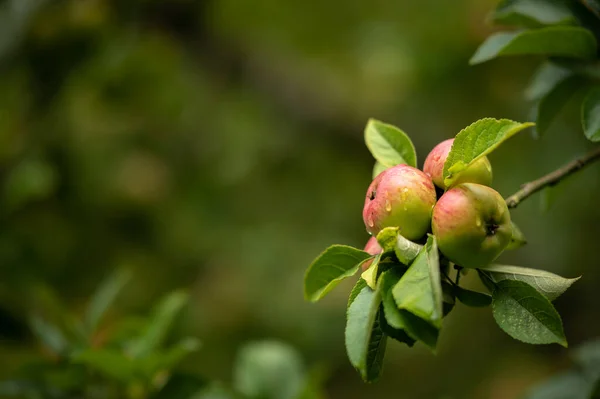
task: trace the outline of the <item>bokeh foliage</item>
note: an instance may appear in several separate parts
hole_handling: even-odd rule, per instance
[[[393,344],[385,361],[386,375],[376,386],[362,385],[347,361],[343,343],[344,307],[351,284],[316,307],[303,301],[301,282],[305,267],[323,248],[335,241],[361,247],[367,238],[360,215],[365,191],[371,178],[372,160],[362,144],[364,123],[371,117],[399,125],[411,136],[420,155],[477,119],[488,116],[527,121],[528,107],[521,94],[538,61],[506,59],[470,68],[468,58],[491,31],[484,18],[497,2],[490,0],[377,2],[241,0],[5,0],[0,2],[0,159],[2,179],[0,243],[0,375],[6,377],[40,352],[26,323],[30,313],[50,304],[47,291],[57,291],[79,316],[98,282],[117,267],[129,267],[134,277],[105,321],[109,326],[125,313],[147,314],[157,298],[182,287],[190,292],[190,306],[166,340],[169,344],[184,336],[197,336],[205,345],[182,366],[213,379],[230,380],[234,356],[245,341],[272,336],[293,343],[308,361],[326,361],[332,370],[327,389],[330,398],[394,397],[399,383],[408,398],[452,397],[513,398],[550,373],[567,355],[558,348],[528,349],[497,331],[491,316],[459,305],[447,322],[455,325],[440,337],[438,357],[431,356],[423,346],[410,353]],[[596,293],[600,275],[595,247],[600,228],[600,169],[593,165],[543,197],[551,205],[547,213],[539,212],[538,196],[521,205],[514,218],[529,239],[528,245],[503,259],[506,263],[546,269],[568,277],[585,276],[556,303],[572,345],[600,334]],[[578,109],[567,109],[540,141],[524,134],[511,140],[492,156],[496,187],[506,196],[520,185],[564,163],[592,146],[578,130]]]

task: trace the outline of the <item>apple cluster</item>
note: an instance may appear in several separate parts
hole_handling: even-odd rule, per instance
[[[375,177],[367,190],[363,212],[363,219],[368,233],[373,236],[367,243],[365,251],[373,255],[383,251],[375,238],[380,231],[387,227],[397,227],[401,235],[410,241],[421,242],[429,232],[435,235],[440,252],[449,260],[459,266],[470,268],[483,267],[496,259],[509,243],[512,235],[510,214],[505,201],[500,194],[489,186],[492,181],[492,170],[489,160],[485,156],[478,159],[457,175],[450,188],[446,186],[443,174],[444,164],[451,150],[454,139],[449,139],[440,143],[430,152],[425,161],[423,171],[404,164],[388,168]]]

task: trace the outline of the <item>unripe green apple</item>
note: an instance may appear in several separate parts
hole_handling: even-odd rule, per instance
[[[497,258],[506,247],[510,241],[512,233],[510,214],[505,201],[498,192],[489,187],[473,183],[464,183],[452,188],[443,194],[437,203],[433,212],[432,227],[433,233],[436,237],[439,250],[451,261],[460,266],[474,268],[485,266]]]
[[[435,185],[444,190],[447,188],[444,183],[443,172],[444,165],[452,146],[454,139],[448,139],[438,144],[428,155],[424,164],[423,170],[433,181]],[[485,156],[479,159],[458,175],[456,180],[453,185],[457,185],[461,183],[476,183],[488,186],[492,184],[492,169],[488,158]]]
[[[401,235],[410,240],[417,240],[425,235],[430,226],[432,210],[436,200],[435,188],[430,178],[421,171],[410,166],[402,164],[387,169],[376,177],[367,190],[363,212],[363,218],[367,231],[373,235],[377,235],[384,227],[398,227]]]
[[[376,255],[382,252],[384,250],[383,249],[378,242],[376,238],[377,237],[371,237],[367,242],[363,250],[371,255]],[[365,261],[362,265],[362,269],[363,271],[369,268],[373,261],[372,258],[371,260]]]

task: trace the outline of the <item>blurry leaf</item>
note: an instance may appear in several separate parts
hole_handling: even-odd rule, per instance
[[[115,320],[114,324],[111,324],[111,331],[110,335],[106,337],[106,345],[111,346],[125,347],[143,333],[147,327],[148,323],[148,319],[144,317],[132,315],[133,316],[128,316],[122,319]]]
[[[376,161],[374,165],[372,175],[372,179],[374,179],[381,173],[387,169],[388,168],[377,161]]]
[[[207,387],[203,389],[198,393],[190,397],[190,399],[248,399],[240,395],[225,387],[220,383],[212,383]],[[165,396],[164,399],[170,399],[170,397]]]
[[[409,137],[401,130],[394,126],[370,118],[365,129],[365,141],[368,148],[376,160],[384,166],[389,167],[395,166],[401,164],[406,164],[415,168],[417,164],[416,152],[413,144]]]
[[[57,182],[57,175],[51,164],[39,159],[27,159],[16,165],[10,172],[6,178],[5,187],[5,194],[8,208],[12,210],[28,202],[42,199],[50,196],[55,189]]]
[[[515,223],[511,221],[512,231],[512,236],[510,241],[506,249],[510,250],[512,249],[516,249],[521,247],[527,243],[526,239],[524,235],[520,229]]]
[[[327,397],[324,386],[325,386],[325,382],[328,378],[330,374],[329,368],[322,365],[318,365],[312,367],[307,374],[304,382],[304,386],[301,393],[297,399],[326,399]]]
[[[590,391],[589,382],[581,375],[575,371],[569,371],[562,374],[556,375],[532,388],[524,397],[523,399],[590,399]]]
[[[468,306],[475,307],[485,307],[490,305],[492,301],[492,297],[487,294],[469,290],[458,286],[454,286],[455,294],[459,301]]]
[[[376,287],[378,271],[379,262],[381,255],[380,253],[373,258],[373,261],[369,268],[362,273],[361,277],[367,284],[371,289],[375,289]]]
[[[146,356],[159,347],[162,343],[168,333],[171,326],[177,315],[189,299],[188,294],[182,291],[174,291],[166,296],[160,301],[155,309],[147,327],[141,336],[134,340],[131,345],[129,352],[133,358]]]
[[[117,380],[124,383],[133,380],[136,376],[134,361],[120,352],[112,349],[89,349],[77,353],[70,358],[74,364],[82,364],[100,373],[109,378]]]
[[[185,338],[165,351],[156,351],[145,357],[136,360],[136,368],[142,371],[147,378],[150,379],[158,372],[163,370],[170,371],[188,355],[198,350],[200,346],[200,342],[195,338]]]
[[[131,277],[131,274],[129,270],[121,269],[115,272],[106,279],[94,294],[86,311],[85,316],[85,325],[89,334],[93,333],[97,327],[102,317],[115,300],[116,300],[117,296]]]
[[[538,29],[507,33],[503,32],[491,35],[478,49],[469,61],[471,65],[485,62],[500,56],[531,55],[541,55],[574,58],[587,60],[595,57],[596,47],[596,41],[592,33],[588,30],[580,27],[564,26],[552,26]]]
[[[298,353],[289,345],[275,341],[263,341],[246,344],[240,351],[234,364],[233,377],[233,387],[239,392],[250,398],[281,399],[295,399],[300,393],[305,377],[304,367]]]
[[[571,354],[573,359],[577,364],[581,372],[590,380],[594,381],[600,378],[600,338],[596,338],[578,346]]]
[[[549,272],[547,271],[516,266],[492,264],[479,268],[484,271],[494,284],[504,280],[515,280],[522,281],[534,287],[539,292],[545,296],[552,302],[568,289],[573,283],[577,281],[580,277],[568,279]]]
[[[503,142],[522,130],[535,125],[532,123],[521,123],[505,119],[484,118],[475,122],[469,126],[460,131],[456,136],[450,152],[444,164],[444,181],[447,187],[451,186],[457,178],[459,173],[467,168],[470,164],[487,155],[497,148]]]
[[[516,280],[504,280],[498,282],[492,296],[492,306],[494,319],[503,330],[512,337],[523,342],[531,344],[546,344],[557,343],[567,348],[567,341],[564,334],[561,318],[548,299],[541,294],[534,288],[525,282]]]
[[[587,95],[582,104],[582,114],[581,118],[585,136],[592,142],[600,142],[600,87],[593,87]]]
[[[209,382],[204,377],[194,374],[178,372],[170,376],[169,379],[159,392],[152,396],[153,399],[195,399],[200,394],[202,390],[206,388]]]
[[[365,286],[358,294],[350,305],[347,312],[347,321],[345,333],[345,341],[347,353],[351,363],[360,373],[365,382],[373,382],[377,380],[381,372],[383,360],[385,353],[387,338],[381,328],[379,307],[381,303],[381,297],[378,291]]]
[[[529,27],[537,27],[546,25],[570,24],[575,23],[575,18],[570,9],[565,1],[555,0],[503,0],[493,13],[492,18],[494,23],[506,25],[515,25]]]
[[[390,269],[382,274],[379,283],[381,286],[381,292],[385,319],[387,324],[395,329],[404,330],[411,338],[422,342],[432,350],[435,351],[439,332],[435,327],[409,312],[398,308],[392,294],[392,290],[399,280],[401,276],[399,272],[394,269]]]
[[[2,28],[0,36],[0,61],[14,48],[25,35],[28,24],[30,20],[35,14],[48,0],[14,0],[6,1],[0,2],[0,28]]]
[[[569,69],[560,66],[554,63],[547,61],[540,66],[533,77],[525,92],[526,99],[531,101],[538,100],[545,96],[556,87],[555,86],[574,73]]]
[[[588,9],[589,10],[596,15],[596,17],[600,18],[600,1],[598,0],[582,0],[582,2]]]
[[[443,312],[442,305],[442,293],[439,262],[437,244],[434,236],[429,236],[427,243],[405,273],[394,287],[392,293],[398,308],[404,309],[425,320],[440,329]]]
[[[371,257],[367,252],[348,246],[342,245],[333,245],[327,249],[315,259],[306,272],[304,280],[304,293],[305,299],[315,303],[322,298],[342,280],[355,274],[359,269],[360,263]]]
[[[68,350],[70,346],[62,331],[55,325],[48,323],[43,319],[36,315],[32,315],[29,320],[32,331],[44,345],[54,353],[58,355],[64,355]]]
[[[585,82],[580,76],[572,76],[563,80],[559,83],[547,94],[542,98],[537,106],[536,125],[535,129],[537,136],[543,135],[551,125],[555,118],[572,97],[583,87],[585,87]]]
[[[423,247],[423,246],[413,242],[405,238],[399,234],[399,228],[395,227],[386,227],[377,234],[377,240],[378,242],[385,252],[394,252],[402,264],[409,265],[414,260]]]
[[[42,387],[37,386],[37,384],[31,381],[11,380],[7,381],[0,381],[0,397],[5,398],[18,398],[20,399],[25,398],[29,399],[31,398],[40,399],[44,398]]]
[[[57,328],[61,333],[66,341],[71,344],[85,344],[86,340],[82,325],[80,320],[74,317],[68,310],[53,288],[43,284],[37,284],[30,288],[33,297],[31,306],[46,320]]]

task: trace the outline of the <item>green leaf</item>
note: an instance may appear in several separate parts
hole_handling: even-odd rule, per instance
[[[415,168],[417,164],[416,151],[412,142],[406,133],[394,126],[379,121],[374,119],[370,119],[365,129],[365,141],[368,148],[374,157],[379,163],[387,168],[401,164],[406,164]]]
[[[506,265],[491,264],[478,269],[484,271],[494,284],[506,280],[513,280],[522,281],[534,287],[539,292],[545,296],[551,301],[553,301],[566,291],[573,283],[577,281],[580,277],[568,279],[546,271],[522,267]]]
[[[492,305],[493,315],[498,325],[508,334],[512,337],[523,342],[533,344],[546,344],[557,343],[565,347],[568,346],[563,330],[561,318],[548,299],[527,283],[516,280],[505,280],[498,282],[492,296]]]
[[[391,326],[387,322],[383,308],[381,308],[380,311],[379,319],[381,323],[381,327],[384,334],[393,339],[410,347],[414,346],[416,340],[412,338],[402,329],[398,329]]]
[[[200,346],[199,340],[195,338],[189,337],[184,339],[183,339],[166,351],[156,351],[142,358],[136,359],[136,368],[140,370],[149,380],[159,371],[169,371],[173,368],[187,356],[192,353],[198,350]]]
[[[412,264],[394,287],[392,293],[398,308],[406,310],[423,319],[430,323],[435,327],[440,328],[443,314],[442,301],[442,293],[439,262],[437,244],[434,236],[429,236],[426,244]]]
[[[413,242],[400,235],[398,227],[386,227],[377,234],[377,240],[384,252],[394,252],[399,260],[402,264],[409,265],[416,257],[423,247],[423,246]]]
[[[531,55],[544,55],[588,60],[594,58],[596,51],[596,41],[592,33],[588,30],[580,27],[566,26],[553,26],[532,30],[528,30],[508,33],[502,32],[491,35],[477,50],[469,61],[471,65],[485,62],[500,56]]]
[[[521,123],[505,119],[484,118],[475,122],[469,126],[460,131],[456,136],[450,152],[444,164],[444,181],[447,187],[450,187],[457,178],[459,173],[466,169],[470,164],[485,156],[493,151],[505,141],[523,129],[533,126],[533,123]]]
[[[299,395],[304,383],[305,373],[303,362],[296,350],[287,344],[276,341],[260,341],[247,344],[240,350],[235,362],[233,373],[233,385],[235,390],[250,398],[279,399],[294,399]]]
[[[122,353],[118,351],[110,349],[89,349],[77,353],[72,357],[71,361],[76,364],[81,364],[85,365],[109,378],[124,382],[128,382],[132,380],[136,377],[136,370],[133,360]]]
[[[554,87],[568,77],[572,75],[572,70],[563,67],[549,61],[544,63],[538,68],[525,92],[525,98],[528,100],[533,101],[541,99],[554,89]]]
[[[373,261],[369,268],[362,273],[361,277],[367,284],[372,290],[376,288],[379,265],[380,257],[381,259],[381,253],[373,257]]]
[[[459,301],[468,306],[475,307],[485,307],[490,305],[492,301],[492,297],[487,294],[469,290],[458,286],[454,286],[454,290],[456,297]]]
[[[537,136],[543,135],[549,128],[561,110],[575,95],[581,88],[585,87],[586,83],[585,80],[578,76],[572,76],[563,80],[554,87],[547,95],[542,98],[537,106],[536,124],[535,131]]]
[[[169,377],[167,382],[157,394],[152,396],[153,399],[197,399],[203,390],[208,386],[209,382],[206,378],[195,374],[178,372]]]
[[[519,248],[523,246],[527,243],[526,239],[524,235],[520,229],[515,223],[511,221],[512,231],[512,236],[510,241],[506,249],[510,250]]]
[[[333,245],[327,249],[314,260],[307,270],[304,280],[304,296],[307,301],[315,302],[321,299],[344,279],[353,275],[358,271],[361,263],[373,256],[366,252],[349,246],[341,245]]]
[[[347,305],[347,309],[351,306],[355,299],[362,290],[363,288],[367,286],[367,284],[365,280],[361,278],[361,279],[358,280],[353,288],[350,293]]]
[[[600,87],[594,87],[589,92],[583,102],[582,107],[582,113],[581,118],[585,136],[592,142],[600,142]]]
[[[567,4],[563,1],[541,0],[504,0],[496,9],[492,16],[493,22],[497,24],[510,25],[514,25],[530,27],[538,27],[547,25],[571,24],[575,23],[575,18]]]
[[[176,317],[183,307],[187,302],[189,298],[188,294],[182,291],[177,290],[164,297],[158,304],[155,309],[147,327],[140,337],[134,340],[129,349],[129,352],[132,357],[142,357],[147,355],[158,348],[163,342],[171,327]]]
[[[372,179],[374,179],[381,173],[387,169],[388,168],[379,162],[377,160],[374,165],[372,175]]]
[[[62,355],[68,350],[70,345],[68,341],[61,330],[55,325],[47,322],[42,318],[36,315],[32,315],[29,320],[30,327],[32,331],[44,345],[54,353],[58,355]]]
[[[349,306],[347,313],[347,321],[345,333],[345,341],[347,353],[351,363],[359,372],[365,382],[372,382],[378,379],[382,369],[387,339],[381,328],[379,307],[381,302],[381,297],[378,290],[375,291],[368,287],[364,287],[358,294]]]
[[[397,284],[401,277],[400,271],[394,269],[390,269],[382,274],[379,281],[381,287],[381,291],[385,321],[393,329],[405,331],[408,336],[414,340],[421,341],[433,351],[435,352],[439,333],[438,329],[406,310],[400,309],[397,306],[392,293],[393,287]]]
[[[119,293],[130,279],[131,277],[131,271],[124,269],[119,269],[116,272],[109,276],[107,280],[103,282],[92,298],[84,316],[84,320],[85,326],[89,334],[93,333],[97,327],[101,319],[107,310],[115,301]]]

